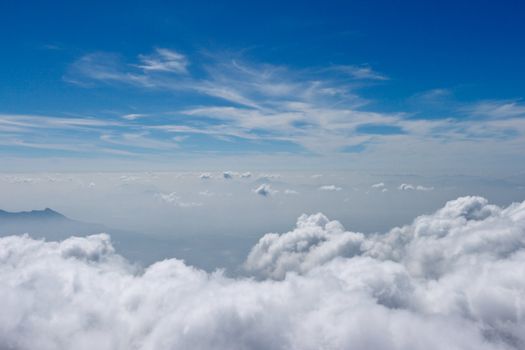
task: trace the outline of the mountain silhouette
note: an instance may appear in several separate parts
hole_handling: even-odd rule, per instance
[[[0,209],[0,220],[14,220],[21,219],[28,220],[26,219],[32,220],[37,219],[39,220],[43,219],[54,220],[69,220],[65,216],[56,211],[49,208],[45,208],[44,210],[37,210],[17,212],[10,212]]]

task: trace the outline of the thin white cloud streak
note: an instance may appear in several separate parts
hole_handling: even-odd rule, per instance
[[[0,125],[8,125],[23,128],[22,130],[33,128],[40,129],[38,128],[75,129],[81,129],[117,126],[124,126],[125,124],[118,122],[105,119],[93,118],[75,118],[65,117],[61,118],[57,117],[52,117],[40,115],[5,114],[0,114]]]
[[[128,114],[122,115],[122,118],[128,120],[136,120],[140,118],[146,117],[147,116],[146,114],[132,113],[130,114]]]
[[[319,190],[324,191],[341,191],[342,189],[343,188],[333,185],[324,185],[319,187]]]
[[[187,69],[189,62],[185,55],[179,53],[172,50],[167,49],[163,48],[157,48],[154,54],[148,55],[138,55],[141,62],[138,67],[146,71],[150,71],[155,72],[155,71],[166,72],[173,72],[181,74],[185,74],[188,72]]]
[[[464,197],[448,203],[435,213],[418,217],[409,225],[393,229],[385,234],[369,235],[348,231],[337,221],[331,221],[321,214],[300,217],[295,228],[286,234],[266,234],[252,250],[245,264],[252,277],[227,278],[220,272],[208,273],[186,265],[180,260],[168,259],[141,270],[116,254],[107,235],[95,235],[84,238],[74,237],[61,242],[43,242],[24,236],[0,238],[0,300],[4,301],[0,321],[0,347],[19,349],[140,349],[176,348],[209,349],[346,349],[426,349],[519,350],[525,345],[523,309],[525,300],[525,201],[501,209],[478,197]]]
[[[36,142],[27,141],[17,138],[6,138],[0,141],[0,145],[12,147],[54,151],[63,151],[72,152],[76,154],[85,154],[87,149],[92,153],[94,152],[98,154],[110,154],[124,156],[136,156],[140,154],[131,151],[102,147],[94,143],[80,143],[74,139],[69,139],[61,140],[63,143]]]
[[[130,72],[127,67],[120,59],[119,55],[103,52],[98,52],[85,55],[80,58],[71,65],[68,71],[63,78],[66,82],[84,87],[88,87],[93,86],[93,81],[102,81],[110,83],[122,83],[129,84],[140,87],[141,86],[153,87],[156,84],[151,83],[149,77],[139,72]],[[84,79],[89,76],[89,79]]]
[[[483,101],[467,108],[463,108],[464,111],[475,116],[480,116],[497,119],[502,118],[514,118],[521,117],[525,116],[525,105],[521,104],[517,101]]]
[[[171,139],[171,141],[167,140],[160,140],[156,138],[151,137],[146,133],[119,133],[117,134],[103,134],[100,138],[107,143],[124,146],[136,148],[150,149],[163,150],[176,149],[180,147],[180,146],[177,140]]]
[[[386,75],[379,73],[373,70],[370,66],[366,65],[357,66],[355,65],[336,65],[328,69],[347,74],[353,78],[357,79],[368,80],[373,80],[384,81],[390,79]]]

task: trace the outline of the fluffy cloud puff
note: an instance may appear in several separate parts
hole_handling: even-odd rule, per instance
[[[254,189],[252,191],[256,194],[266,197],[276,194],[278,192],[275,190],[273,190],[269,184],[261,184],[261,185]]]
[[[403,183],[397,188],[400,190],[409,190],[426,191],[430,191],[434,190],[434,187],[426,187],[421,185],[417,185],[417,186],[411,184],[407,184]]]
[[[228,278],[220,272],[208,273],[191,267],[176,259],[164,260],[141,270],[116,254],[107,235],[71,238],[61,242],[42,242],[23,236],[13,236],[0,239],[0,299],[3,305],[0,315],[0,348],[4,349],[187,349],[476,349],[524,349],[525,342],[525,202],[502,208],[488,204],[482,197],[465,197],[449,202],[434,214],[421,216],[409,225],[393,229],[386,234],[366,235],[345,230],[338,221],[331,221],[321,214],[300,217],[295,229],[285,234],[266,234],[252,250],[245,264],[249,277]]]
[[[223,173],[223,178],[226,179],[233,179],[236,173],[230,171],[226,171],[224,172]]]

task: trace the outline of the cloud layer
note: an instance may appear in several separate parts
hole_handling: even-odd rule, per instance
[[[157,349],[162,348],[229,349],[522,349],[525,345],[525,321],[522,313],[525,306],[525,202],[502,208],[489,204],[481,197],[463,197],[448,203],[434,214],[417,217],[411,225],[395,228],[384,234],[366,235],[345,230],[338,221],[331,221],[321,214],[300,216],[294,230],[283,234],[266,234],[253,248],[245,263],[247,277],[229,278],[220,272],[208,273],[191,267],[176,259],[164,260],[144,269],[132,265],[116,254],[107,235],[101,234],[83,238],[73,237],[61,242],[42,242],[23,236],[13,236],[0,239],[0,297],[4,305],[0,318],[0,348],[11,349],[67,349]]]

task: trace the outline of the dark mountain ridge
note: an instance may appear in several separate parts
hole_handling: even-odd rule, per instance
[[[11,219],[26,219],[35,220],[47,219],[58,220],[56,219],[70,220],[58,212],[53,210],[49,208],[45,208],[44,210],[36,210],[16,212],[10,212],[0,209],[0,220]]]

